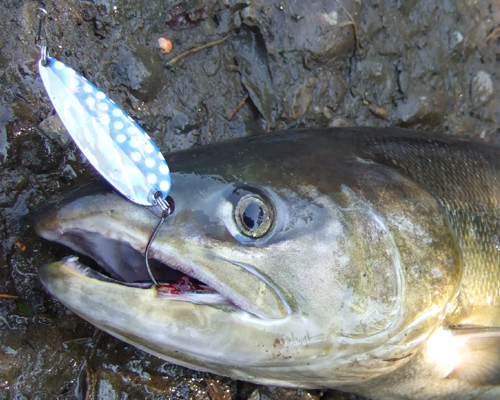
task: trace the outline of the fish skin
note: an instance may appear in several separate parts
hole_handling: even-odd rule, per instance
[[[164,224],[152,247],[152,256],[202,281],[231,300],[224,304],[200,304],[157,297],[156,288],[144,289],[99,278],[72,258],[40,267],[39,276],[46,288],[73,311],[113,335],[172,362],[257,383],[310,388],[338,388],[375,399],[492,399],[500,397],[500,296],[498,288],[500,279],[500,148],[483,143],[401,129],[343,128],[322,130],[301,130],[251,137],[166,155],[172,174],[172,193],[177,208]],[[157,211],[137,206],[100,184],[78,191],[39,212],[35,228],[40,235],[97,259],[108,271],[121,266],[98,245],[104,238],[128,261],[129,282],[144,273],[129,246],[141,252],[158,220]],[[270,233],[256,241],[241,234],[232,214],[239,197],[233,191],[242,188],[259,194],[273,205],[275,217]]]

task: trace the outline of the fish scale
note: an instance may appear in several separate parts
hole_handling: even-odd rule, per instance
[[[375,143],[374,148],[382,153],[377,156],[377,161],[398,169],[423,186],[428,188],[439,200],[446,211],[451,225],[456,234],[463,251],[463,280],[460,298],[465,308],[472,308],[481,305],[500,307],[500,290],[498,283],[500,276],[500,252],[494,237],[500,236],[500,181],[498,174],[500,167],[500,160],[488,159],[481,153],[470,151],[455,152],[456,148],[433,144],[417,146],[412,146],[401,139],[399,142]],[[492,314],[492,324],[497,320]],[[490,171],[497,171],[496,175]],[[476,172],[483,171],[482,175]]]

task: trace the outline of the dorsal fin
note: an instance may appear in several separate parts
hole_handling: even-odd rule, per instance
[[[463,380],[472,385],[500,385],[500,328],[465,325],[456,325],[440,329],[432,335],[428,342],[427,351],[430,357],[437,363],[449,367],[447,378]]]

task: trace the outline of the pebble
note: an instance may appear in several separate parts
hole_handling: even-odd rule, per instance
[[[161,38],[158,38],[158,42],[161,53],[162,52],[166,54],[170,53],[172,50],[173,45],[172,44],[171,40],[168,39],[163,37],[159,37]]]
[[[360,25],[360,18],[361,2],[357,1],[347,2],[345,5],[334,1],[310,2],[304,1],[282,2],[283,8],[271,6],[269,0],[253,0],[241,12],[243,23],[249,26],[258,26],[263,34],[267,48],[273,48],[279,51],[290,49],[304,53],[307,58],[305,62],[311,69],[315,63],[325,63],[342,58],[353,51],[356,47],[353,23]]]
[[[294,102],[292,110],[292,119],[297,120],[302,118],[306,113],[311,103],[314,90],[316,83],[316,77],[311,77],[304,83],[296,89],[294,96]]]
[[[58,143],[64,148],[70,140],[70,137],[66,129],[57,115],[51,115],[43,120],[39,125],[39,127],[46,135],[48,137]]]
[[[408,90],[410,80],[408,72],[404,71],[402,71],[399,75],[398,79],[399,89],[401,92],[402,93],[406,93]]]
[[[372,109],[371,110],[375,117],[379,118],[380,119],[386,119],[388,116],[388,111],[383,107],[376,107]]]
[[[459,45],[463,43],[463,40],[464,38],[461,32],[457,31],[455,31],[450,34],[449,45],[450,49],[453,50]]]
[[[38,131],[36,126],[28,122],[19,122],[9,126],[7,133],[8,140],[10,144],[8,151],[7,162],[11,165],[21,165],[36,173],[45,172],[51,172],[59,167],[62,156],[61,149],[53,141],[46,137]]]
[[[0,207],[12,207],[16,201],[20,191],[26,187],[28,180],[27,176],[19,170],[11,170],[5,169],[0,177],[0,186],[2,189],[0,192]]]
[[[358,84],[358,90],[362,97],[378,104],[384,104],[391,101],[396,85],[393,69],[387,61],[374,57],[359,61],[356,65],[356,69],[362,81]]]
[[[132,50],[127,47],[121,47],[116,58],[116,64],[112,64],[115,72],[116,85],[123,85],[129,88],[134,96],[141,101],[147,102],[155,98],[157,94],[163,87],[165,83],[161,78],[163,75],[163,65],[160,58],[142,49],[138,49]]]
[[[8,152],[9,143],[7,137],[6,126],[13,118],[13,113],[11,109],[6,106],[0,105],[0,166],[7,156]]]
[[[480,106],[488,102],[492,98],[493,94],[493,83],[490,74],[484,71],[479,71],[473,78],[471,82],[471,96],[474,106]]]
[[[443,94],[438,92],[430,92],[423,89],[412,91],[408,96],[405,102],[400,102],[397,106],[395,116],[400,126],[409,127],[420,129],[426,127],[435,127],[442,123],[444,119],[444,110],[446,109],[446,105]]]
[[[329,122],[328,127],[350,127],[354,126],[354,123],[350,120],[342,116],[338,116],[336,117],[335,117]]]

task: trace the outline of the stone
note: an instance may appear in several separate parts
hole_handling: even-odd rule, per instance
[[[490,101],[493,95],[493,83],[490,74],[484,71],[480,71],[472,78],[471,85],[471,97],[473,104],[477,107],[482,105]]]

